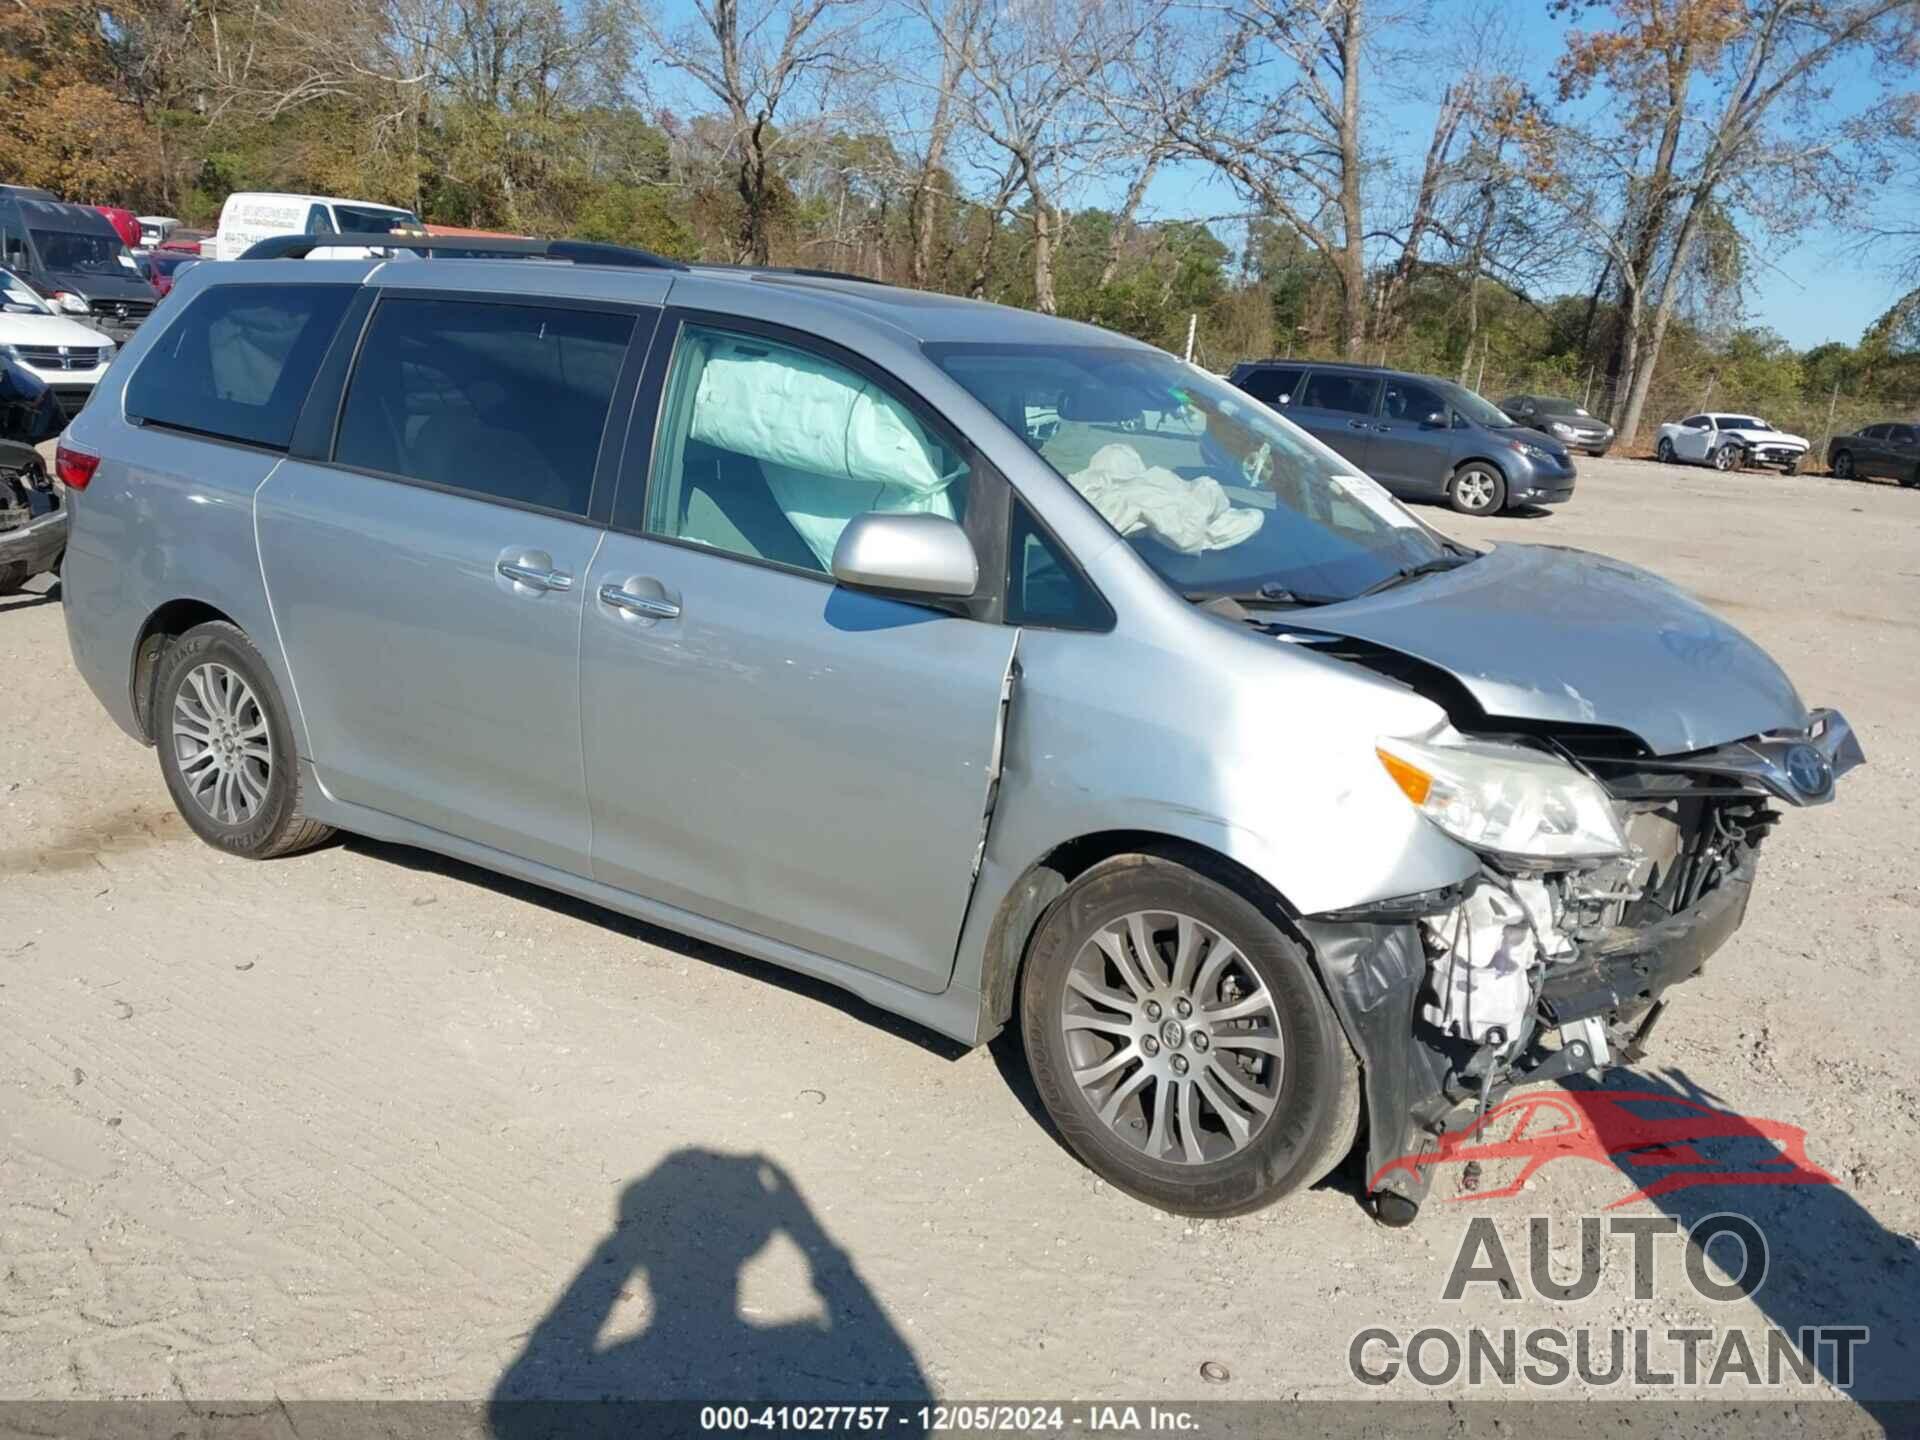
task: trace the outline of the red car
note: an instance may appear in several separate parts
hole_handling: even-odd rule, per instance
[[[140,247],[141,229],[138,219],[132,211],[120,207],[104,206],[93,206],[96,210],[106,216],[121,240],[130,250]]]
[[[165,297],[170,291],[175,277],[184,270],[199,262],[198,255],[179,251],[170,251],[164,248],[154,250],[138,260],[158,296]]]

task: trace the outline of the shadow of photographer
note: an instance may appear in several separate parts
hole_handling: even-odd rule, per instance
[[[715,1403],[920,1403],[933,1397],[916,1359],[847,1254],[830,1238],[783,1168],[764,1156],[688,1148],[675,1152],[623,1191],[614,1225],[533,1331],[494,1389],[489,1415],[494,1434],[506,1440],[578,1432],[592,1422],[581,1402],[682,1400]],[[740,1283],[745,1265],[783,1234],[802,1254],[821,1313],[780,1323],[755,1323],[740,1312]],[[649,1319],[640,1333],[603,1345],[600,1332],[638,1278],[651,1300]],[[611,1413],[607,1421],[635,1431]]]

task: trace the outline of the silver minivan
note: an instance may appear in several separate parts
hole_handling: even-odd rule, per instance
[[[119,357],[58,454],[72,512],[63,586],[75,664],[120,726],[158,751],[164,783],[198,835],[237,857],[285,856],[342,829],[456,856],[824,979],[969,1045],[1017,1025],[1042,1100],[1068,1143],[1105,1179],[1150,1203],[1201,1216],[1243,1212],[1323,1177],[1364,1139],[1363,1186],[1383,1221],[1414,1217],[1436,1143],[1514,1085],[1593,1070],[1644,1045],[1668,998],[1739,926],[1776,807],[1823,803],[1861,750],[1837,712],[1809,709],[1762,650],[1664,581],[1623,563],[1552,546],[1465,547],[1432,530],[1346,461],[1240,391],[1160,351],[1093,328],[1019,311],[812,273],[694,267],[580,243],[380,238],[391,260],[306,260],[303,236],[195,268]]]

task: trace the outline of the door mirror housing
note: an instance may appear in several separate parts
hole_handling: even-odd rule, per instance
[[[1424,428],[1445,428],[1450,424],[1448,414],[1443,411],[1435,411],[1429,413],[1422,422]]]
[[[957,522],[938,515],[867,513],[854,517],[842,532],[833,554],[832,574],[838,582],[858,589],[948,597],[965,597],[975,592],[980,568],[971,542]]]

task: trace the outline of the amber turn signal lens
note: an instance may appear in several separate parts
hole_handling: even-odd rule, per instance
[[[1376,754],[1389,774],[1403,792],[1415,806],[1424,806],[1432,787],[1432,777],[1405,760],[1376,746]]]

